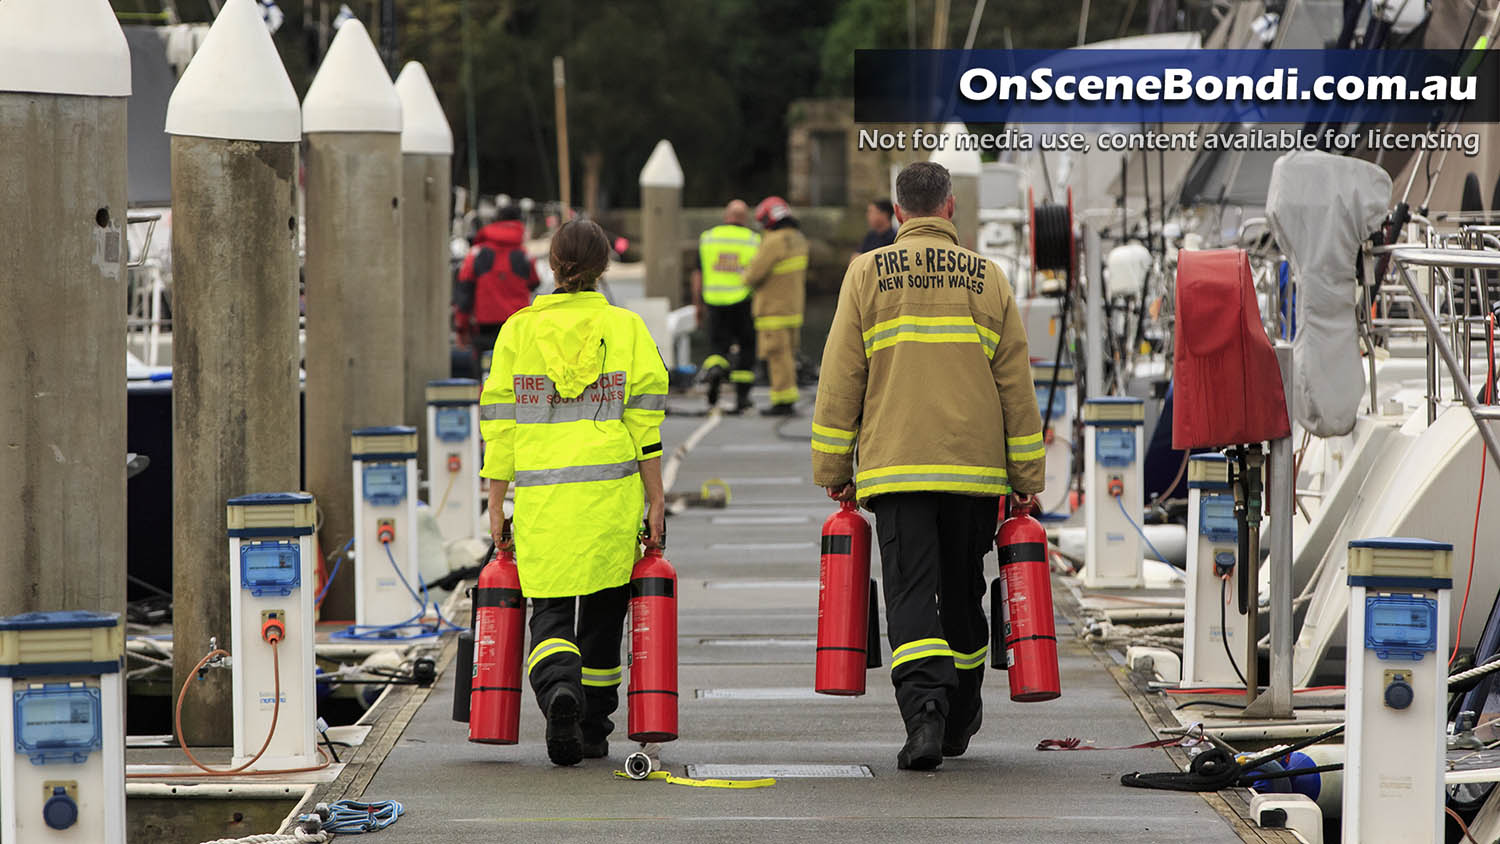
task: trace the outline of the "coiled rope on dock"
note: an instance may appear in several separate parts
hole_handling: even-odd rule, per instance
[[[260,834],[231,839],[225,838],[204,842],[201,844],[322,844],[332,840],[332,835],[326,831],[320,830],[315,832],[311,832],[300,829],[295,829],[288,833],[280,833]]]

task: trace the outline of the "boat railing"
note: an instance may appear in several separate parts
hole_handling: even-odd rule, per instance
[[[1442,248],[1404,244],[1379,248],[1377,252],[1389,252],[1391,269],[1407,291],[1404,301],[1414,311],[1426,334],[1428,422],[1434,422],[1443,399],[1444,385],[1438,371],[1439,362],[1447,368],[1454,394],[1470,412],[1491,459],[1500,467],[1500,444],[1491,423],[1500,420],[1500,407],[1480,404],[1471,386],[1472,348],[1475,342],[1489,343],[1491,304],[1491,273],[1500,275],[1500,251],[1485,249],[1491,232],[1460,229],[1457,239],[1446,235],[1434,239],[1439,243],[1454,243],[1461,248]],[[1372,402],[1375,395],[1375,371],[1372,355],[1370,372]],[[1455,347],[1464,350],[1462,363],[1455,351]],[[1372,325],[1380,327],[1381,320],[1372,318]],[[1425,285],[1416,277],[1418,272],[1425,277]]]

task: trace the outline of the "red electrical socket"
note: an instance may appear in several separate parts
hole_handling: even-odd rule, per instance
[[[377,539],[383,544],[390,544],[394,542],[395,534],[395,524],[394,520],[388,519],[381,519],[377,525]]]
[[[261,631],[262,638],[268,643],[277,645],[285,636],[285,626],[281,614],[276,611],[268,611],[263,613],[263,621]]]
[[[1123,495],[1123,479],[1117,476],[1109,478],[1107,490],[1110,496],[1118,498]]]
[[[449,454],[447,461],[447,468],[450,473],[456,473],[460,471],[462,467],[462,462],[460,456],[457,454]]]

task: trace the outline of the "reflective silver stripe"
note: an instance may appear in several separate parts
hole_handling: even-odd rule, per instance
[[[872,351],[878,342],[904,334],[953,335],[969,335],[992,351],[994,344],[978,333],[974,325],[970,324],[948,325],[899,324],[870,335],[864,341],[867,352]]]
[[[519,424],[544,424],[583,420],[606,421],[621,419],[624,407],[624,387],[627,375],[623,370],[603,374],[574,398],[566,399],[561,397],[552,379],[545,375],[516,375],[513,380],[516,399],[514,417]]]
[[[667,396],[663,394],[640,394],[632,397],[625,405],[625,410],[648,410],[665,411],[667,407]]]
[[[622,418],[624,403],[617,399],[600,402],[590,402],[581,397],[573,400],[556,399],[556,403],[542,402],[538,404],[517,404],[516,409],[516,420],[518,424],[545,424],[583,420],[602,421],[618,420]]]
[[[606,687],[619,685],[623,677],[623,666],[617,666],[606,669],[591,668],[587,667],[582,668],[582,684],[587,686]]]
[[[512,403],[496,403],[480,405],[480,421],[503,421],[516,419],[516,406]]]
[[[852,450],[855,442],[851,439],[842,439],[826,436],[815,432],[812,436],[812,441],[818,443],[843,450]]]
[[[970,670],[984,667],[984,661],[988,654],[988,646],[984,646],[975,652],[966,654],[954,652],[955,667],[961,670]]]
[[[1003,472],[997,475],[992,474],[917,473],[884,475],[873,477],[856,478],[856,485],[862,487],[866,486],[873,487],[891,484],[920,482],[981,484],[1002,486],[1007,484],[1008,478]]]
[[[515,484],[517,487],[614,480],[626,478],[637,474],[639,469],[638,462],[633,459],[617,463],[579,466],[540,470],[515,471]]]

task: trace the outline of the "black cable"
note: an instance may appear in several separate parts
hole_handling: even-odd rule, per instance
[[[1072,262],[1071,235],[1071,218],[1067,205],[1043,202],[1033,206],[1032,219],[1034,244],[1033,267],[1036,271],[1053,270],[1071,271]]]
[[[1221,577],[1221,594],[1219,602],[1221,611],[1221,643],[1233,669],[1241,684],[1248,688],[1248,682],[1238,666],[1228,642],[1227,633],[1227,578]]]

